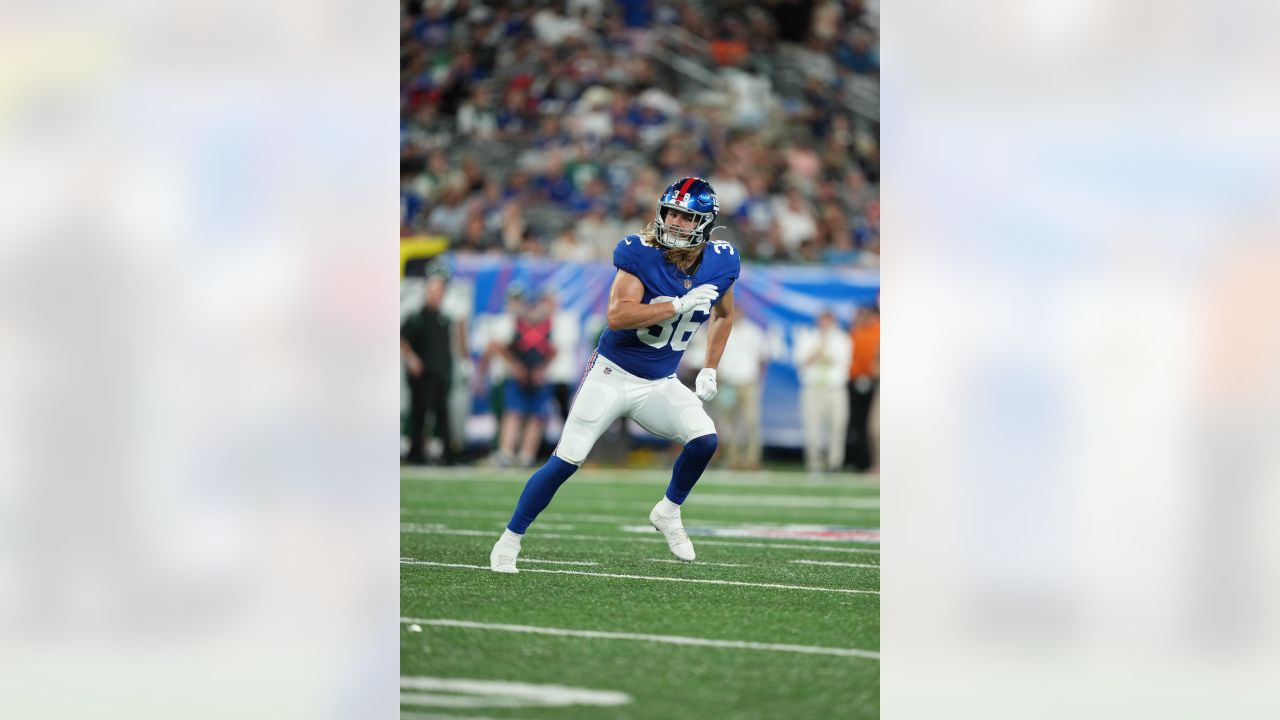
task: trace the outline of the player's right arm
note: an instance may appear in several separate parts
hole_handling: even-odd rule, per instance
[[[643,303],[644,288],[640,278],[620,268],[616,275],[610,291],[607,313],[607,322],[610,330],[624,330],[645,328],[659,323],[676,315],[674,304],[670,301],[650,304]]]

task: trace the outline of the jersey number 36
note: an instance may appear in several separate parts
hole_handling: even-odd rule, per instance
[[[688,345],[692,337],[703,321],[694,319],[695,315],[702,311],[694,309],[680,315],[676,315],[659,323],[637,331],[637,337],[648,345],[657,348],[661,348],[669,344],[674,351],[684,351]],[[659,296],[651,299],[650,304],[673,301],[675,297]]]

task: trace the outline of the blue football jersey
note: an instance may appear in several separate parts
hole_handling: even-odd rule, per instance
[[[706,242],[700,264],[692,275],[685,274],[673,264],[664,260],[662,247],[642,240],[639,235],[627,235],[614,250],[614,266],[640,278],[644,288],[643,304],[671,301],[701,284],[714,284],[722,297],[740,275],[740,256],[729,242]],[[711,315],[699,310],[692,310],[646,328],[626,330],[606,329],[599,340],[598,352],[628,372],[647,379],[664,378],[674,373],[686,348],[696,331]]]

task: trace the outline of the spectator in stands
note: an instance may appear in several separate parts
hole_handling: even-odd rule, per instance
[[[567,206],[575,191],[575,187],[572,181],[565,172],[564,161],[559,151],[552,151],[547,154],[545,170],[534,179],[534,185],[537,190],[539,199],[556,205]]]
[[[628,231],[608,210],[607,203],[602,199],[594,199],[585,215],[577,221],[573,228],[575,239],[575,251],[582,253],[582,257],[591,259],[609,260],[617,243]],[[554,251],[552,256],[565,257]]]
[[[455,239],[461,235],[467,216],[467,208],[464,202],[464,192],[460,182],[452,183],[444,192],[441,202],[433,208],[427,218],[426,229],[428,233],[443,235],[448,238]]]
[[[502,224],[500,233],[503,248],[508,252],[513,254],[520,251],[526,233],[527,225],[523,213],[523,205],[520,201],[512,199],[504,207],[502,213]]]
[[[748,191],[746,196],[741,202],[734,216],[736,221],[745,225],[750,232],[762,235],[771,235],[774,229],[776,217],[775,205],[768,191],[768,179],[762,174],[758,173],[750,176],[747,182]]]
[[[839,329],[832,310],[824,310],[819,316],[816,328],[798,334],[795,345],[795,361],[801,384],[801,412],[804,431],[805,468],[812,473],[838,471],[843,464],[849,409],[847,378],[852,349],[849,335]]]
[[[441,311],[445,290],[445,280],[436,274],[427,279],[424,304],[421,310],[409,317],[401,326],[400,341],[401,357],[409,376],[410,402],[409,452],[404,459],[408,464],[424,464],[426,460],[426,439],[432,434],[440,435],[443,447],[442,464],[453,465],[457,462],[450,430],[448,398],[453,368],[453,347],[460,342],[461,333],[451,333],[451,322]],[[425,423],[428,415],[433,419],[430,427]],[[466,351],[460,346],[456,349],[461,353]]]
[[[494,105],[489,87],[478,83],[471,91],[471,97],[460,106],[457,118],[457,129],[460,136],[472,138],[477,141],[487,141],[496,137],[498,126],[497,110]]]
[[[595,259],[595,251],[591,246],[580,243],[577,238],[573,229],[566,229],[557,235],[548,250],[549,256],[562,262],[579,263],[590,262]]]
[[[849,461],[853,468],[861,472],[868,471],[875,463],[869,428],[873,400],[878,392],[878,366],[880,335],[880,327],[878,313],[875,307],[862,307],[857,311],[850,334],[852,346],[852,359],[849,366],[848,387],[850,405],[849,414],[850,420],[848,437]]]
[[[547,245],[541,233],[533,227],[526,227],[525,229],[520,248],[519,254],[530,257],[542,257],[547,255]]]
[[[817,233],[817,227],[812,208],[796,186],[792,185],[787,191],[785,197],[775,201],[773,213],[777,223],[782,244],[788,255],[797,255],[803,243],[813,241]]]

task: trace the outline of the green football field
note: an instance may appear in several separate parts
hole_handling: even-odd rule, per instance
[[[810,477],[800,473],[707,471],[683,507],[683,518],[699,556],[692,565],[674,561],[662,536],[647,525],[648,512],[664,491],[670,472],[584,468],[569,479],[526,535],[516,576],[489,572],[488,558],[530,471],[474,468],[455,470],[405,468],[401,485],[401,705],[403,718],[875,718],[879,710],[879,486],[872,478],[852,475]]]

